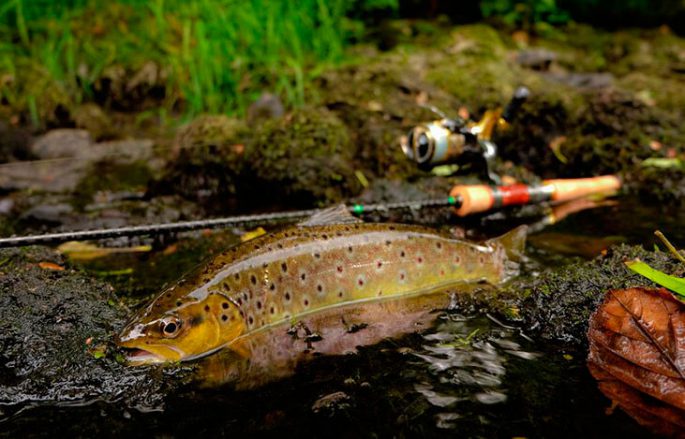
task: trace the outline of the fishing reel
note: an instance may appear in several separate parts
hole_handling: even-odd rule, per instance
[[[401,142],[401,147],[405,155],[422,169],[429,170],[439,165],[450,164],[458,164],[459,170],[466,169],[479,174],[486,180],[495,184],[500,184],[500,178],[492,172],[492,166],[497,153],[497,145],[491,141],[494,129],[506,129],[514,115],[529,96],[530,92],[526,87],[519,87],[515,92],[511,100],[504,109],[500,108],[487,111],[479,122],[469,122],[459,117],[449,118],[437,108],[430,106],[426,107],[438,115],[441,119],[418,125],[410,130],[409,134]]]

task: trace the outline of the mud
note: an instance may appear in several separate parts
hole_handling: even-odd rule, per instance
[[[181,367],[158,370],[125,367],[113,348],[112,335],[122,324],[129,312],[113,293],[110,286],[74,270],[57,254],[45,248],[33,247],[20,250],[4,250],[0,252],[0,345],[0,402],[3,406],[0,418],[10,416],[17,411],[47,403],[61,405],[83,405],[98,401],[120,401],[126,406],[146,410],[160,409],[164,395],[182,381],[175,379],[170,381],[168,376],[181,377],[184,371]]]

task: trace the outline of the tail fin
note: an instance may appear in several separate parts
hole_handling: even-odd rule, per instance
[[[505,251],[508,259],[514,262],[520,262],[524,255],[525,245],[528,226],[524,225],[521,225],[498,237],[486,241],[487,245],[501,246]]]

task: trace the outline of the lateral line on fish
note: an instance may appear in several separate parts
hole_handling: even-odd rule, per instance
[[[293,247],[277,249],[238,261],[220,271],[209,281],[188,295],[198,300],[204,299],[209,293],[211,288],[222,283],[227,276],[280,260],[285,256],[292,254]],[[329,239],[328,249],[334,249],[382,241],[388,238],[388,231],[372,231],[364,234],[342,236]],[[443,239],[450,242],[456,242],[481,251],[490,253],[495,250],[487,245],[482,245],[460,240],[437,236],[429,233],[400,231],[394,241],[407,240],[415,238],[432,239],[430,240]],[[321,242],[299,243],[299,253],[311,253],[322,247]]]

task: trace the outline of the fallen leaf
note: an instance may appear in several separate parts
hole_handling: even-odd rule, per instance
[[[38,264],[40,268],[48,270],[61,271],[65,270],[63,269],[65,268],[57,264],[50,262],[41,262]]]
[[[74,260],[87,261],[117,253],[130,253],[149,252],[153,249],[148,245],[144,245],[132,247],[114,248],[99,247],[96,245],[84,242],[76,241],[69,241],[58,246],[57,250],[63,254],[67,255],[70,259]]]
[[[630,288],[630,289],[608,291],[603,302],[591,318],[588,337],[590,343],[588,366],[591,373],[597,380],[601,391],[639,423],[660,433],[678,432],[685,427],[685,306],[664,289]]]
[[[256,238],[265,234],[266,234],[266,232],[262,227],[258,227],[258,228],[248,231],[246,231],[240,238],[242,243]]]

